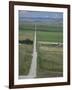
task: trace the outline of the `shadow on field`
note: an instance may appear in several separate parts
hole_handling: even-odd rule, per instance
[[[25,39],[27,40],[19,40],[19,44],[26,44],[30,45],[33,44],[33,41],[29,39]]]

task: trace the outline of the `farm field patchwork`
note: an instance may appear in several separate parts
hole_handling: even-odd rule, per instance
[[[62,77],[63,75],[63,45],[59,45],[60,42],[61,43],[63,43],[63,37],[62,26],[60,26],[59,31],[58,33],[58,31],[56,27],[57,26],[53,26],[53,27],[52,29],[52,25],[48,26],[47,28],[46,24],[44,28],[39,26],[40,25],[37,25],[36,32],[37,41],[36,45],[37,43],[36,49],[37,47],[37,76],[35,77],[39,78],[52,77]],[[27,44],[25,43],[21,44],[20,42],[19,47],[19,64],[20,62],[19,67],[19,75],[28,75],[30,69],[32,58],[33,48],[33,44]],[[34,39],[34,26],[31,22],[31,25],[30,23],[26,24],[28,23],[21,25],[23,24],[21,24],[19,32],[19,41],[21,41],[29,39],[31,41],[35,40]],[[59,43],[58,44],[51,44],[53,43]],[[45,31],[44,29],[45,27]]]

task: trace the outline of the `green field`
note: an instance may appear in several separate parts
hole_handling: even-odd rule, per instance
[[[45,31],[47,32],[42,31],[38,31],[37,34],[37,40],[40,41],[53,42],[63,42],[63,37],[62,32],[51,32]]]
[[[63,42],[63,27],[60,25],[57,26],[53,24],[54,25],[50,25],[46,24],[47,25],[43,24],[45,25],[42,24],[42,26],[40,23],[36,25],[37,27],[36,26],[37,30],[37,40],[40,41],[38,40],[42,41],[55,42]],[[34,31],[35,28],[33,23],[27,23],[29,24],[25,23],[23,24],[20,25],[21,34],[23,30],[24,33],[24,31],[27,32]]]

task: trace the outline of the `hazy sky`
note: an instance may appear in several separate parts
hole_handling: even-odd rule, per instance
[[[31,11],[19,10],[19,17],[22,18],[20,17],[25,18],[63,18],[63,13],[59,12],[51,12],[39,11]]]

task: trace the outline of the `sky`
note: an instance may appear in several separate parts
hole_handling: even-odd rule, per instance
[[[19,17],[22,18],[63,18],[63,13],[59,12],[47,12],[43,11],[45,12],[41,11],[31,11],[19,10]]]

